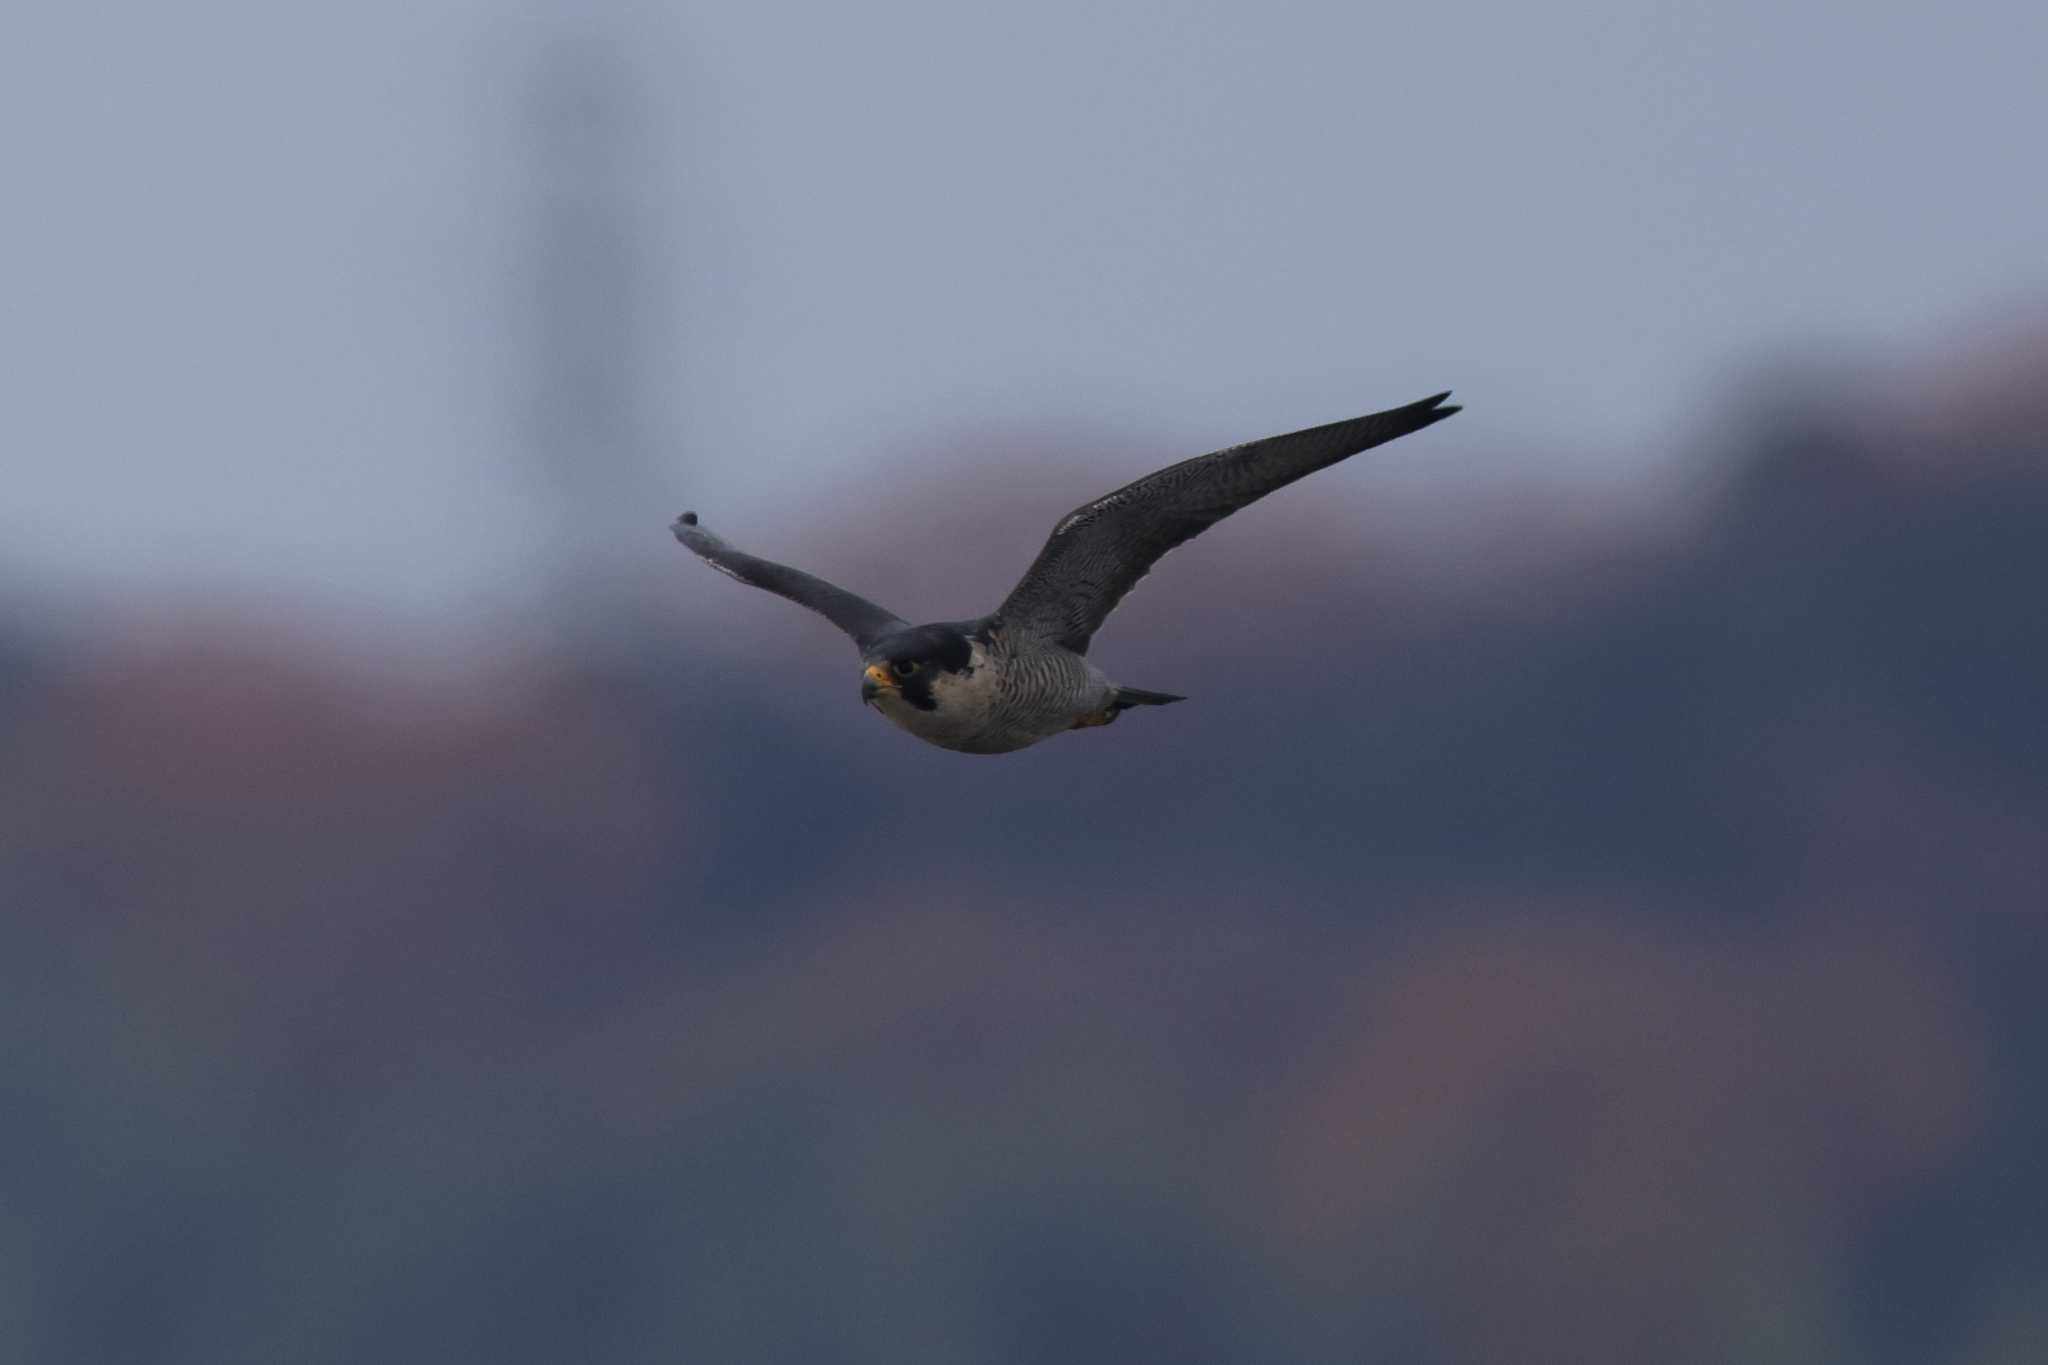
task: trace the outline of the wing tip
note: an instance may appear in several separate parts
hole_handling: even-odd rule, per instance
[[[695,511],[685,511],[670,524],[669,529],[676,540],[699,555],[706,555],[709,548],[718,542],[708,531],[699,527],[699,520]]]
[[[1452,390],[1447,390],[1410,404],[1405,411],[1413,415],[1419,426],[1426,426],[1463,411],[1462,405],[1446,404],[1445,400],[1451,396]]]

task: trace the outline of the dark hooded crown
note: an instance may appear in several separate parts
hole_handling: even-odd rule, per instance
[[[968,667],[971,656],[971,644],[965,632],[954,625],[932,624],[900,631],[878,640],[865,654],[866,661],[884,663],[913,662],[923,666],[936,666],[950,672],[960,672]]]

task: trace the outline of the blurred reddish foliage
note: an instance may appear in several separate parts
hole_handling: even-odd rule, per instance
[[[2017,1361],[2048,1284],[2043,886],[2048,886],[2047,430],[2034,384],[2018,408],[1943,392],[1895,400],[1911,420],[1781,395],[1740,431],[1746,460],[1714,517],[1532,581],[1519,555],[1500,594],[1380,583],[1370,608],[1336,580],[1300,578],[1246,631],[1205,637],[1152,595],[1140,654],[1169,638],[1230,693],[1001,767],[920,751],[846,705],[827,710],[736,656],[511,659],[469,687],[339,686],[315,658],[227,628],[87,661],[14,640],[0,725],[11,752],[0,781],[10,1169],[21,1186],[0,1226],[0,1352],[17,1359],[1012,1359],[1792,1360]]]

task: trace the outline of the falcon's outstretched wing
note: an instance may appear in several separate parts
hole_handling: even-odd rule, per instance
[[[1006,625],[1080,652],[1120,600],[1164,554],[1236,511],[1287,484],[1369,448],[1430,425],[1462,409],[1443,405],[1448,392],[1399,408],[1235,446],[1169,466],[1075,510],[1056,524],[1047,544],[996,614]]]
[[[743,553],[699,525],[695,512],[686,512],[670,527],[678,540],[714,568],[743,583],[775,593],[825,616],[854,640],[863,651],[880,638],[907,626],[907,622],[860,596],[800,570]]]

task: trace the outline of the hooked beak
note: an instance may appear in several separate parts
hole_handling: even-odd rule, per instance
[[[866,668],[861,686],[861,696],[864,703],[871,704],[885,691],[897,691],[897,683],[883,664],[873,664]]]

